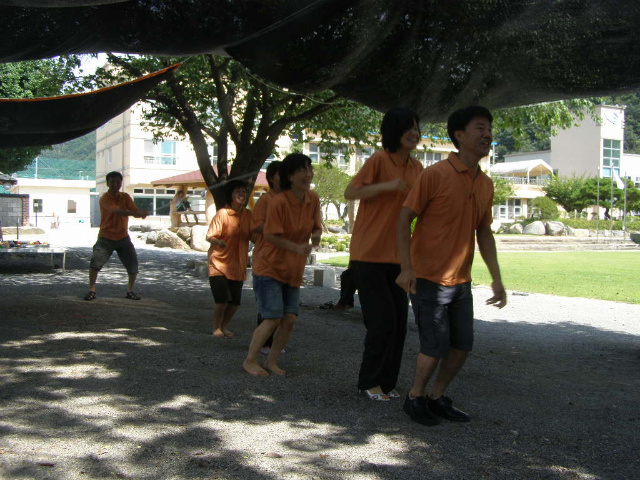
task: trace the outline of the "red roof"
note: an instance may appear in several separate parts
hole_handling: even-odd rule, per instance
[[[168,186],[179,185],[198,185],[205,186],[204,179],[199,169],[194,171],[157,180],[151,182],[152,185],[164,185]],[[255,186],[268,186],[265,172],[260,171],[255,182]],[[215,165],[213,170],[217,172],[217,168]]]

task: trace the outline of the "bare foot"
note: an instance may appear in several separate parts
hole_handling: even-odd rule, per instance
[[[214,337],[221,338],[225,336],[225,335],[222,329],[215,329],[212,334]]]
[[[286,371],[281,369],[276,365],[269,365],[265,364],[264,366],[266,370],[276,375],[282,376],[286,376]]]
[[[246,360],[245,360],[242,365],[244,370],[251,375],[256,376],[268,376],[269,374],[266,370],[256,363],[251,363]]]
[[[224,336],[228,338],[232,338],[235,337],[235,334],[232,332],[228,330],[224,330]]]

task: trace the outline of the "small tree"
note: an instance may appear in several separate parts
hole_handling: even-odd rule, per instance
[[[596,202],[590,193],[587,184],[587,180],[582,176],[576,176],[570,177],[553,175],[550,180],[543,188],[543,190],[549,198],[553,200],[563,207],[569,213],[573,212],[576,214]]]
[[[344,197],[344,192],[352,178],[349,175],[329,163],[324,163],[314,168],[314,182],[315,186],[314,190],[320,198],[321,207],[325,208],[329,205],[334,205],[341,219],[345,220],[347,213],[347,207]]]
[[[532,200],[531,204],[533,208],[533,217],[540,220],[554,220],[558,218],[559,214],[558,208],[556,203],[548,197],[544,196],[545,197],[539,197]]]
[[[491,175],[494,186],[494,192],[493,205],[501,205],[506,203],[508,199],[514,195],[514,189],[512,184],[506,178]]]

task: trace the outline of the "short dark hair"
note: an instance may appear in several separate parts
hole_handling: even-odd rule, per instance
[[[493,121],[493,117],[489,110],[482,106],[470,106],[454,111],[449,117],[447,123],[447,128],[448,134],[455,147],[459,149],[459,144],[455,137],[455,132],[465,130],[473,118],[481,117],[487,119],[491,124]]]
[[[119,177],[121,181],[122,179],[123,181],[123,177],[121,173],[117,171],[111,171],[113,172],[109,172],[106,176],[106,180],[107,184],[109,180],[111,177]]]
[[[234,190],[238,188],[242,188],[247,190],[247,186],[246,183],[240,180],[231,180],[226,183],[224,187],[225,195],[225,199],[228,205],[232,205],[232,195]]]
[[[311,159],[307,156],[301,153],[291,153],[284,158],[280,167],[280,184],[281,190],[291,190],[291,182],[288,177],[296,172],[297,170],[311,167]]]
[[[273,181],[273,179],[278,172],[279,172],[282,162],[280,161],[272,161],[268,166],[266,172],[266,177],[268,184],[270,188],[274,188]]]
[[[419,118],[417,114],[408,108],[400,107],[396,107],[389,110],[384,116],[381,125],[382,147],[392,152],[397,151],[400,146],[400,141],[405,132],[413,127],[415,121],[419,132]]]

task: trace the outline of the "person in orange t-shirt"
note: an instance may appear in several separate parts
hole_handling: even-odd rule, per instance
[[[255,236],[255,240],[252,255],[252,267],[259,259],[265,242],[263,233],[263,229],[266,218],[269,205],[276,194],[280,193],[280,182],[279,171],[282,161],[272,161],[268,166],[266,170],[266,178],[269,186],[269,190],[259,198],[252,212],[252,232]],[[268,354],[273,342],[273,334],[265,342],[260,352],[262,354]],[[253,286],[256,302],[260,302],[260,296],[258,292],[259,286],[259,282],[255,280],[255,273],[253,273],[254,280]],[[257,324],[258,326],[262,323],[263,319],[258,308]]]
[[[213,314],[214,327],[213,336],[218,337],[234,337],[233,333],[226,328],[241,302],[242,288],[246,275],[249,242],[251,238],[251,226],[252,212],[245,208],[247,197],[247,188],[243,181],[233,180],[225,184],[227,205],[217,211],[209,227],[206,238],[211,245],[208,251],[209,282],[215,303]]]
[[[313,246],[319,246],[322,230],[319,196],[310,190],[313,177],[310,157],[299,153],[293,153],[284,158],[280,171],[280,183],[282,191],[271,200],[263,230],[265,242],[259,257],[254,259],[253,267],[254,277],[254,289],[257,285],[258,305],[263,321],[254,332],[243,367],[249,374],[264,376],[270,372],[279,375],[285,375],[285,371],[280,369],[277,362],[281,352],[287,343],[293,330],[299,311],[299,296],[306,260]],[[260,350],[269,336],[275,332],[273,343],[263,368],[257,363]]]
[[[106,175],[108,190],[100,199],[101,222],[97,241],[93,248],[93,253],[90,261],[89,276],[90,291],[84,296],[84,300],[90,301],[96,299],[96,286],[98,273],[115,250],[128,273],[128,284],[126,298],[134,300],[140,300],[139,296],[134,291],[134,286],[138,271],[138,264],[137,255],[128,233],[128,216],[145,219],[149,212],[143,210],[139,210],[129,195],[119,191],[122,186],[123,177],[121,173],[114,171]]]
[[[381,126],[382,143],[384,150],[376,152],[367,160],[345,191],[344,197],[349,200],[360,199],[350,247],[350,265],[358,291],[365,326],[367,331],[358,382],[359,391],[373,400],[386,401],[400,396],[395,389],[400,368],[407,328],[408,308],[407,294],[394,282],[400,271],[396,242],[395,227],[401,206],[423,167],[410,154],[417,146],[420,139],[419,120],[415,113],[405,108],[394,108],[385,114]]]
[[[425,425],[436,425],[442,418],[452,421],[467,422],[471,419],[468,414],[454,407],[451,399],[445,395],[448,386],[463,366],[473,343],[473,303],[470,274],[474,255],[476,236],[479,249],[492,277],[493,296],[486,303],[503,308],[507,301],[498,263],[495,242],[491,228],[492,219],[493,185],[491,180],[479,167],[479,161],[490,153],[492,140],[492,115],[485,107],[471,106],[456,111],[448,118],[447,131],[458,152],[450,154],[448,158],[424,170],[404,204],[398,220],[397,232],[401,271],[397,279],[397,284],[410,294],[420,338],[420,345],[413,385],[405,400],[403,409],[413,421]],[[427,383],[439,365],[439,371],[427,398],[426,393]],[[410,224],[417,217],[413,239]]]

